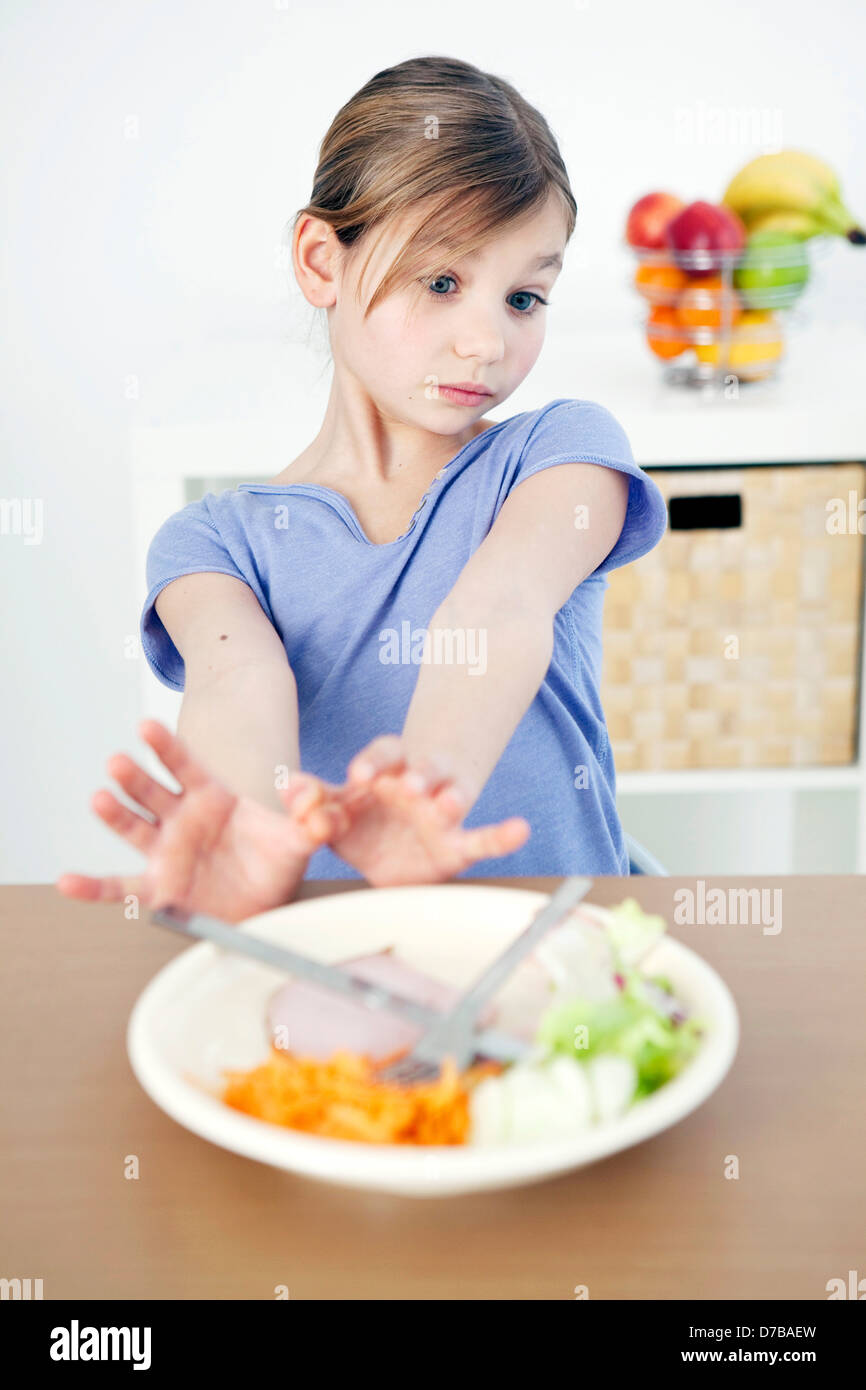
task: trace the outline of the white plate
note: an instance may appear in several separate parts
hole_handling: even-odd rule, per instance
[[[678,996],[710,1025],[699,1052],[678,1077],[636,1104],[618,1120],[594,1126],[578,1136],[549,1142],[493,1147],[381,1145],[322,1138],[264,1122],[231,1109],[207,1090],[221,1085],[221,1067],[249,1068],[268,1058],[267,1002],[286,977],[282,972],[201,942],[185,951],[155,975],[136,1002],[129,1021],[127,1044],[132,1067],[143,1088],[166,1113],[191,1131],[227,1149],[292,1172],[339,1185],[413,1196],[441,1196],[526,1184],[579,1167],[640,1142],[677,1122],[707,1099],[726,1074],[736,1052],[739,1033],[737,1012],[729,990],[707,963],[679,942],[664,936],[641,965],[644,970],[669,976]],[[330,962],[393,945],[406,962],[463,987],[527,924],[547,897],[542,893],[506,887],[449,884],[364,890],[297,902],[250,919],[238,928]],[[501,999],[520,1009],[521,985],[518,972]]]

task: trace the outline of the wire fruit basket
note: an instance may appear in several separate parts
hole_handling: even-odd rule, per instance
[[[814,237],[807,240],[753,241],[737,251],[653,249],[626,245],[638,262],[631,284],[645,301],[646,311],[641,320],[648,348],[664,365],[664,378],[672,384],[690,386],[762,381],[774,377],[784,356],[788,313],[797,304],[813,273],[810,252],[820,242],[824,251],[832,238]]]

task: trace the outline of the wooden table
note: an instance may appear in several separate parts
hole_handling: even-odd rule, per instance
[[[172,1122],[140,1089],[125,1054],[125,1029],[131,1006],[146,983],[186,943],[123,917],[118,906],[71,903],[50,886],[0,887],[4,1053],[2,1140],[2,1277],[42,1278],[44,1299],[273,1299],[276,1285],[287,1285],[291,1299],[573,1299],[575,1285],[587,1285],[590,1299],[827,1299],[827,1280],[866,1270],[864,1228],[866,877],[796,876],[780,878],[712,878],[708,887],[782,889],[782,931],[770,935],[758,924],[676,926],[674,894],[701,881],[687,878],[596,878],[587,900],[612,905],[630,895],[671,922],[670,933],[709,960],[730,986],[740,1011],[742,1038],[731,1072],[707,1102],[673,1129],[583,1170],[522,1189],[426,1201],[350,1191],[287,1175],[214,1146]],[[351,883],[306,884],[302,897],[337,891],[371,891]],[[552,891],[559,879],[484,880]],[[140,1178],[124,1177],[127,1155],[139,1156]],[[740,1176],[726,1177],[733,1155]]]

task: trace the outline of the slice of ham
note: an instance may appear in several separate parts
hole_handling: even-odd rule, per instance
[[[424,1031],[421,1027],[384,1011],[371,1010],[349,998],[334,993],[311,982],[291,979],[272,996],[268,1011],[268,1028],[280,1049],[324,1061],[339,1049],[368,1055],[376,1062],[414,1045]],[[375,985],[390,989],[437,1012],[445,1012],[458,1000],[461,991],[408,965],[389,949],[339,962],[338,967]],[[496,1016],[496,1006],[490,1003],[480,1016],[479,1026],[490,1026]]]

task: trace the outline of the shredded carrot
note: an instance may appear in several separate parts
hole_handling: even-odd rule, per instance
[[[268,1061],[247,1071],[223,1070],[227,1079],[222,1098],[232,1108],[270,1122],[323,1136],[373,1143],[395,1143],[425,1145],[460,1144],[466,1142],[469,1125],[469,1095],[473,1086],[485,1076],[498,1073],[504,1068],[497,1062],[483,1062],[459,1073],[452,1058],[446,1058],[439,1075],[431,1081],[404,1086],[380,1080],[378,1072],[399,1054],[377,1062],[366,1056],[338,1050],[326,1061],[296,1055],[272,1046]]]

